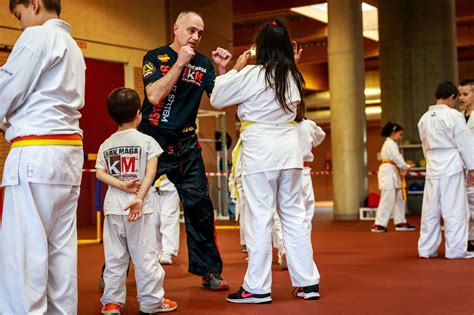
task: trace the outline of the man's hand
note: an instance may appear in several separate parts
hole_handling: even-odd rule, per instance
[[[296,41],[292,41],[292,45],[294,53],[295,62],[297,65],[301,57],[303,49],[299,49],[298,51],[298,45]]]
[[[181,47],[178,53],[178,57],[176,63],[178,66],[183,67],[190,62],[190,61],[193,57],[194,59],[195,53],[194,49],[189,46],[185,46]]]
[[[142,216],[142,212],[143,200],[138,198],[133,199],[131,202],[124,210],[125,211],[130,210],[130,215],[129,213],[128,220],[130,221],[134,221],[141,217]]]
[[[131,193],[136,193],[139,191],[141,184],[140,180],[138,179],[133,179],[135,180],[125,181],[124,181],[122,186],[121,189],[126,192]]]
[[[212,57],[213,61],[218,67],[219,68],[225,69],[232,58],[232,56],[230,52],[225,49],[219,47],[214,51],[212,53]],[[221,69],[219,69],[219,72],[221,72]]]
[[[240,55],[235,64],[233,68],[234,69],[238,71],[242,70],[247,64],[249,57],[250,59],[251,54],[250,50],[246,50],[242,55]]]
[[[467,184],[470,186],[474,185],[474,170],[470,170],[468,171],[467,180]]]

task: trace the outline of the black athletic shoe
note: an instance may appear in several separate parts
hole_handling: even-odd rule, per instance
[[[383,233],[387,232],[387,228],[383,226],[379,225],[373,224],[371,228],[371,232],[378,233]]]
[[[227,282],[221,278],[222,277],[218,274],[212,273],[208,273],[202,277],[203,282],[202,283],[202,288],[208,289],[214,291],[220,291],[229,290],[229,286]]]
[[[396,224],[395,229],[397,231],[415,231],[416,229],[416,227],[411,225],[407,223],[399,223],[401,224]]]
[[[227,300],[228,302],[242,304],[267,304],[272,302],[271,295],[270,293],[264,294],[254,294],[246,291],[241,287],[236,293],[230,294],[228,295]]]
[[[315,285],[303,287],[298,287],[293,290],[293,296],[303,298],[306,300],[318,300],[320,297],[319,289],[319,285],[317,284]]]
[[[474,241],[470,241],[472,240],[468,241],[467,250],[469,252],[474,252],[474,245],[473,243]]]

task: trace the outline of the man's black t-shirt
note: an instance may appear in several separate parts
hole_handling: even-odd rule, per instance
[[[177,82],[170,93],[165,99],[155,106],[149,102],[145,92],[145,98],[142,110],[143,118],[142,124],[148,122],[148,127],[152,127],[171,130],[178,134],[182,132],[184,128],[192,127],[196,128],[195,123],[202,95],[205,90],[210,95],[214,86],[215,78],[214,68],[210,60],[201,54],[196,52],[195,56],[184,68]],[[145,87],[149,84],[158,80],[164,76],[176,62],[178,55],[169,45],[149,51],[145,56],[143,60],[143,78]]]

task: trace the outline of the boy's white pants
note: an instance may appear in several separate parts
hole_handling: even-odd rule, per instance
[[[469,204],[470,214],[469,231],[468,240],[474,240],[474,186],[467,186],[466,188],[467,192],[468,204]]]
[[[467,258],[467,241],[469,213],[463,172],[443,178],[435,179],[426,178],[423,198],[420,237],[418,241],[418,252],[420,257],[430,258],[437,255],[437,250],[441,242],[441,235],[440,218],[442,217],[444,221],[445,233],[445,258]]]
[[[155,203],[154,221],[158,245],[158,253],[165,252],[175,256],[178,254],[180,234],[179,215],[180,211],[179,202],[179,196],[177,190],[160,190],[160,192],[154,193]]]
[[[320,275],[314,262],[309,230],[302,228],[305,224],[305,218],[306,212],[303,205],[301,190],[302,178],[302,171],[298,169],[289,169],[264,172],[248,175],[244,175],[242,180],[248,206],[245,221],[245,236],[249,257],[248,268],[244,280],[243,288],[247,291],[257,294],[271,293],[271,277],[272,249],[271,240],[272,220],[274,213],[278,209],[283,231],[283,245],[286,251],[288,267],[292,284],[295,288],[318,284]]]
[[[147,312],[159,306],[163,303],[164,290],[163,291],[164,271],[158,261],[157,256],[157,244],[153,219],[153,214],[144,214],[137,221],[129,222],[126,215],[106,215],[104,221],[104,240],[105,268],[103,276],[105,285],[104,293],[101,299],[102,304],[114,303],[123,307],[126,299],[126,284],[127,268],[129,264],[129,259],[132,259],[134,266],[138,302],[140,306],[140,311]]]
[[[377,209],[375,224],[382,226],[387,227],[391,213],[393,216],[394,224],[406,223],[406,219],[405,212],[406,204],[403,199],[402,190],[395,188],[390,189],[381,189],[381,196],[379,205]]]
[[[77,314],[77,243],[76,212],[80,186],[29,183],[25,180],[26,176],[23,172],[26,168],[20,168],[20,185],[4,187],[4,201],[0,251],[0,281],[2,298],[0,305],[0,314]]]

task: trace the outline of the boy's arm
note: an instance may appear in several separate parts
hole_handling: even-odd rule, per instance
[[[126,192],[133,193],[137,193],[138,190],[139,192],[140,184],[140,180],[138,179],[133,180],[129,181],[123,181],[114,177],[108,173],[105,169],[97,168],[96,169],[96,177],[102,182],[108,185],[124,191]]]
[[[131,202],[124,210],[125,211],[130,210],[129,221],[134,221],[141,217],[142,213],[143,200],[148,192],[154,181],[156,174],[157,169],[158,157],[156,156],[147,161],[146,166],[145,176],[143,180],[140,188],[135,198]]]
[[[43,71],[42,59],[31,49],[22,45],[22,41],[16,45],[18,45],[17,49],[14,49],[8,59],[6,64],[0,68],[0,121],[2,121],[8,114],[13,112],[19,108],[28,98],[35,89],[38,82]]]

